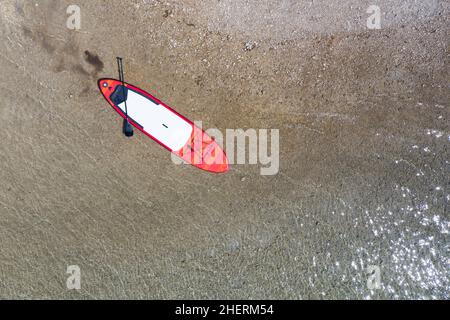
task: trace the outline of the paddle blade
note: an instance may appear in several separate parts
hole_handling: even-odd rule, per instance
[[[124,118],[123,123],[123,133],[128,137],[132,137],[134,133],[131,125],[126,118],[125,120]]]

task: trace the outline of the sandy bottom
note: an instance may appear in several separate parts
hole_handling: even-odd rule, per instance
[[[445,1],[423,1],[419,4],[395,4],[391,1],[377,1],[382,11],[381,31],[366,28],[368,1],[229,1],[107,1],[80,1],[82,29],[75,31],[66,27],[68,1],[25,1],[3,0],[0,6],[0,66],[2,75],[0,109],[0,298],[375,298],[449,298],[449,153],[449,8]],[[228,174],[212,175],[187,165],[173,165],[168,152],[142,133],[128,139],[121,134],[121,120],[97,90],[97,78],[117,77],[116,56],[124,57],[127,81],[152,93],[190,119],[203,121],[204,128],[280,129],[280,167],[277,175],[261,176],[261,164],[232,165]],[[66,289],[68,265],[81,267],[81,291]],[[369,290],[367,267],[379,267],[381,284]]]

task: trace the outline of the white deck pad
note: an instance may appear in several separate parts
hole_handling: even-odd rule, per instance
[[[127,107],[127,112],[129,117],[143,127],[143,130],[161,142],[173,151],[178,151],[184,146],[190,137],[194,126],[187,121],[160,104],[156,104],[144,96],[128,88]],[[125,103],[123,102],[117,106],[125,113]]]

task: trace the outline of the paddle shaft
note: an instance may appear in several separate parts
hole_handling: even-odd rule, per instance
[[[122,83],[122,92],[124,99],[125,97],[125,85],[124,80],[123,69],[122,58],[118,57],[117,58],[119,73],[119,79]],[[124,100],[125,108],[125,112],[126,120],[128,121],[127,107],[127,103],[125,98]]]

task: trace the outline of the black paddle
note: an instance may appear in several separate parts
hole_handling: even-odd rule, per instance
[[[122,83],[122,95],[124,99],[125,109],[125,116],[123,123],[123,132],[125,136],[129,137],[133,136],[133,129],[131,125],[128,120],[127,105],[126,97],[125,92],[125,87],[123,71],[122,58],[118,57],[117,56],[117,60],[119,72],[119,79]]]

